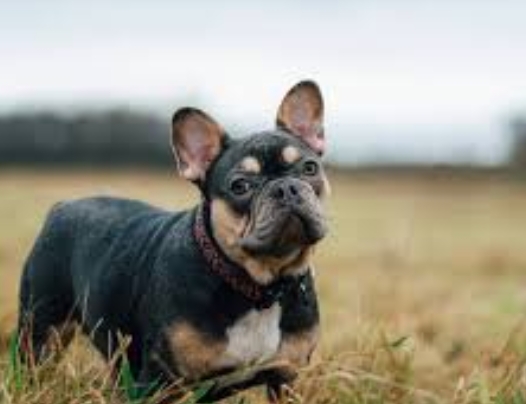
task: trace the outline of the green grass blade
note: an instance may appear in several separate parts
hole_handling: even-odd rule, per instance
[[[19,333],[14,331],[10,338],[9,343],[9,353],[8,357],[9,361],[9,374],[8,378],[12,383],[16,391],[21,391],[23,388],[23,373],[19,354],[20,350],[20,346]]]

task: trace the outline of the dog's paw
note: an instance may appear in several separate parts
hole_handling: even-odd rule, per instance
[[[200,402],[207,402],[220,400],[244,390],[260,385],[279,385],[291,383],[297,376],[297,371],[288,361],[272,361],[248,368],[244,368],[215,378],[211,380],[213,384],[206,394],[197,401]]]

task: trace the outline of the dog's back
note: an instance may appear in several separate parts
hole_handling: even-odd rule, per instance
[[[101,319],[118,326],[123,331],[132,333],[133,322],[122,313],[133,314],[140,299],[141,287],[148,279],[159,249],[166,235],[185,213],[170,213],[138,201],[107,197],[98,197],[59,203],[53,207],[25,265],[20,294],[21,321],[28,321],[30,315],[39,319],[33,325],[43,329],[33,329],[35,337],[32,349],[40,353],[50,327],[58,328],[71,320],[80,320],[88,332],[105,327]]]

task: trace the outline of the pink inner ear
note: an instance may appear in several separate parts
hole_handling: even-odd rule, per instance
[[[200,178],[204,178],[204,175],[210,163],[208,157],[213,149],[213,145],[203,145],[193,144],[192,146],[188,146],[186,149],[181,151],[182,171],[183,175],[189,179],[194,180]]]
[[[214,151],[214,144],[213,140],[209,134],[210,130],[204,122],[187,122],[183,128],[184,134],[183,142],[186,150],[191,158],[200,162],[204,162]]]
[[[310,125],[300,124],[294,128],[296,132],[313,150],[319,154],[323,154],[325,149],[325,141],[324,136],[323,129],[319,123],[317,122]]]
[[[324,131],[322,122],[323,118],[323,108],[321,96],[309,89],[300,88],[287,95],[284,100],[278,114],[279,118],[286,128],[299,137],[315,151],[319,154],[323,154],[325,147]]]
[[[290,130],[305,141],[311,148],[319,154],[323,154],[325,147],[325,142],[323,128],[320,119],[316,119],[315,112],[310,104],[299,101],[296,105],[291,106],[292,111],[291,112],[290,121],[288,124]]]
[[[221,130],[199,117],[194,117],[183,123],[179,129],[180,134],[179,143],[177,147],[181,164],[181,174],[186,178],[190,180],[204,179],[207,170],[214,159],[220,153],[221,137]]]

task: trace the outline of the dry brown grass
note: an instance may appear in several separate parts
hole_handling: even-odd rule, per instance
[[[384,175],[378,173],[354,175],[335,174],[332,179],[333,193],[329,205],[332,233],[319,249],[316,260],[317,278],[323,314],[323,342],[313,363],[303,374],[297,389],[298,400],[313,403],[521,403],[526,402],[519,394],[526,394],[523,364],[526,345],[526,208],[526,182],[479,177]],[[169,208],[189,207],[198,197],[192,187],[179,181],[171,172],[65,172],[9,170],[0,172],[0,327],[0,347],[5,345],[6,330],[13,325],[20,268],[48,208],[56,201],[101,193],[139,198]],[[0,401],[16,403],[99,403],[122,402],[122,396],[108,393],[101,378],[106,369],[91,350],[82,345],[72,349],[58,367],[49,370],[38,384],[27,385],[22,393],[15,393],[12,380],[8,376],[8,354],[0,354]],[[250,402],[262,402],[260,394],[248,395]]]

